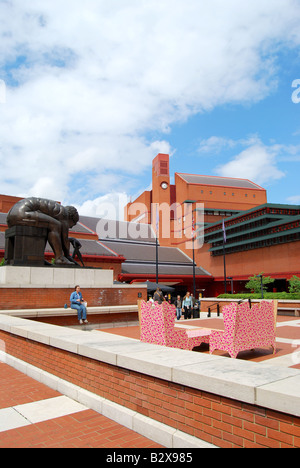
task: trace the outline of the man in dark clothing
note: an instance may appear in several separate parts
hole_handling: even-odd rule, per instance
[[[155,290],[154,297],[153,296],[154,301],[159,303],[160,305],[164,300],[162,292],[159,287]]]

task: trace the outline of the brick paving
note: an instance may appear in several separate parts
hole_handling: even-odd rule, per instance
[[[300,369],[300,321],[299,317],[277,316],[276,345],[276,354],[273,354],[273,349],[258,349],[240,352],[237,359],[247,360],[255,362],[261,362],[289,355],[298,352],[295,360],[295,364],[288,366]],[[189,326],[209,328],[223,330],[224,328],[223,317],[217,317],[207,318],[205,317],[198,319],[176,321],[176,326]],[[140,340],[140,331],[139,326],[131,326],[127,327],[103,328],[101,331]],[[209,353],[209,346],[203,343],[200,348],[193,350],[196,352]],[[214,355],[229,356],[226,352],[215,350]]]
[[[162,446],[113,421],[94,411],[87,408],[80,411],[60,417],[47,419],[43,421],[27,425],[4,431],[0,431],[0,448],[141,448],[161,448]],[[46,403],[52,399],[62,396],[60,393],[47,387],[4,363],[0,363],[0,420],[3,409],[14,409],[18,405],[24,405],[42,401]],[[8,418],[12,415],[9,411],[4,412]]]

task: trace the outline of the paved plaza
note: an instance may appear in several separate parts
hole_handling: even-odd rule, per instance
[[[0,362],[0,448],[15,448],[140,448],[161,448],[162,446],[108,418],[80,403],[15,369],[4,362]],[[300,318],[284,317],[279,316],[277,323],[277,352],[274,356],[270,350],[256,350],[239,353],[238,359],[251,361],[259,363],[267,361],[277,366],[295,368],[300,369]],[[221,317],[206,318],[206,313],[202,319],[183,320],[176,326],[193,327],[206,327],[222,329],[223,321]],[[106,332],[139,340],[139,326],[129,326],[101,329]],[[208,353],[208,346],[204,344],[194,352]],[[216,354],[227,355],[216,350]]]
[[[300,369],[300,319],[295,317],[283,316],[277,316],[276,344],[277,348],[275,356],[271,349],[256,349],[252,351],[239,352],[238,359],[246,360],[256,362],[264,362],[268,361],[268,364],[272,364],[279,366],[296,368]],[[203,313],[201,319],[193,319],[185,321],[183,318],[178,322],[177,320],[174,326],[190,328],[199,327],[216,329],[220,330],[224,330],[223,318],[213,314],[211,318],[207,318],[207,313]],[[140,337],[139,326],[125,327],[102,329],[102,331],[127,337],[137,339]],[[209,354],[209,346],[203,343],[200,348],[193,351]],[[213,355],[230,356],[222,351],[215,351]]]
[[[0,448],[158,448],[162,446],[113,421],[52,389],[4,363],[0,363]]]

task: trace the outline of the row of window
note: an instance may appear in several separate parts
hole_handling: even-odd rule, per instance
[[[269,247],[275,245],[288,243],[298,241],[300,240],[300,233],[295,233],[293,234],[284,236],[276,238],[272,238],[256,242],[252,242],[248,244],[239,245],[232,247],[226,247],[226,254],[238,253],[239,252],[257,249],[260,248]],[[223,251],[221,248],[220,250],[211,252],[211,256],[219,256],[223,255]]]
[[[238,237],[234,238],[228,242],[230,246],[230,241],[233,243],[241,241],[249,240],[253,239],[255,243],[255,238],[264,236],[268,236],[268,235],[289,230],[294,229],[300,226],[300,222],[293,222],[295,223],[290,223],[286,225],[270,229],[266,228],[266,229],[248,232],[246,232]],[[217,247],[221,245],[223,245],[223,239],[222,241],[212,242],[212,239],[210,239],[209,242],[210,244],[211,242],[213,247]],[[236,230],[231,230],[231,234],[233,231],[238,232],[238,229],[234,229]]]
[[[244,225],[239,225],[235,227],[230,229],[231,230],[229,231],[227,226],[226,225],[227,237],[230,231],[230,236],[232,234],[241,234],[244,238],[248,239],[250,235],[251,234],[246,232],[245,233],[246,229],[251,230],[257,229],[261,227],[267,226],[269,224],[270,220],[266,218],[265,218],[254,221],[246,226]],[[206,242],[211,243],[215,241],[213,240],[220,238],[220,236],[223,236],[219,228],[218,233],[217,233],[213,235],[206,235]],[[277,231],[269,230],[271,231],[263,231],[263,234],[259,232],[255,235],[263,235],[269,232],[279,232]]]
[[[287,215],[291,216],[298,215],[300,214],[300,210],[298,209],[291,209],[273,208],[269,208],[268,207],[267,212],[271,214]]]
[[[223,195],[226,196],[227,196],[227,192],[223,192]],[[231,196],[235,196],[235,193],[233,192],[232,191]],[[213,191],[209,191],[209,194],[212,195],[213,193]],[[201,194],[204,194],[204,190],[201,190]],[[248,197],[248,193],[245,193],[245,197]],[[256,198],[256,194],[253,194],[253,198]]]
[[[235,219],[228,221],[226,219],[226,229],[231,226],[239,224],[245,221],[257,218],[266,214],[267,214],[267,209],[262,209],[264,210],[255,211],[254,213],[248,214],[244,216],[238,217]],[[220,228],[217,226],[207,229],[207,232],[206,230],[207,235],[216,231],[220,231]]]

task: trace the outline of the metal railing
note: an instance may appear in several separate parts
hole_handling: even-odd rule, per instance
[[[220,315],[220,304],[221,303],[217,302],[213,304],[208,307],[208,313],[207,317],[211,317],[212,308],[215,306],[216,306],[217,314],[218,318]]]

